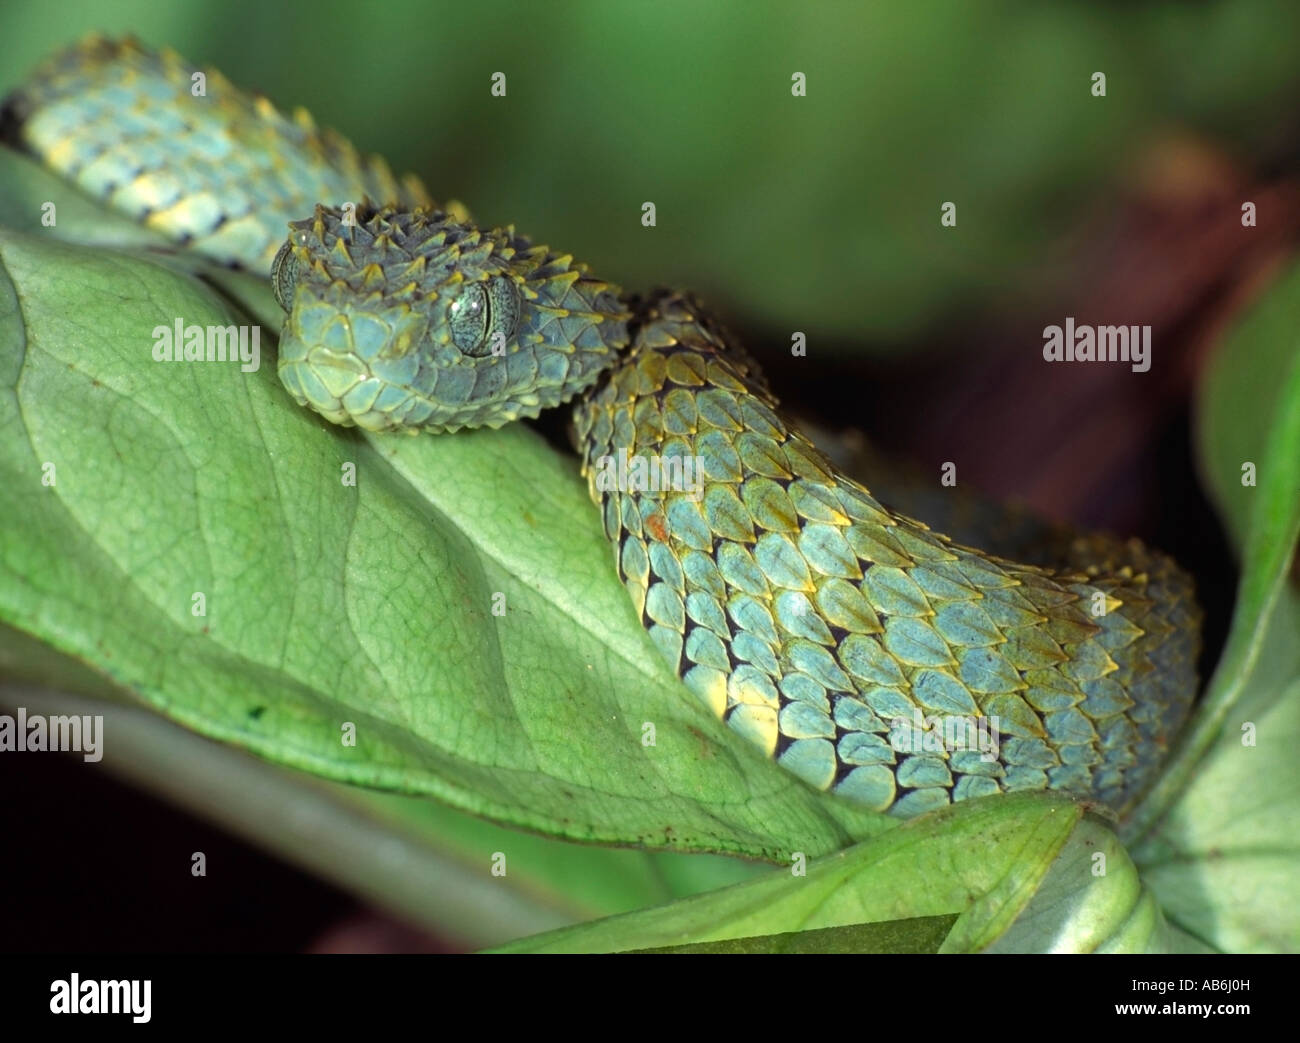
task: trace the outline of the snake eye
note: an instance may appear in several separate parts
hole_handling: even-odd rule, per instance
[[[501,333],[507,341],[513,336],[519,316],[520,306],[518,290],[513,281],[507,277],[497,276],[489,280],[488,291],[491,311],[489,329],[492,334]]]
[[[297,274],[297,261],[293,254],[293,244],[287,241],[279,250],[274,259],[271,269],[272,290],[277,301],[286,313],[290,311]]]
[[[449,311],[449,322],[453,340],[462,353],[477,358],[486,352],[482,351],[487,324],[488,307],[486,291],[481,283],[472,283],[466,286],[458,298],[452,301]]]
[[[464,355],[475,358],[484,357],[493,353],[494,342],[499,333],[507,342],[513,334],[519,317],[519,296],[514,284],[508,277],[496,276],[483,283],[472,283],[466,286],[460,296],[450,304],[449,322],[453,341]]]

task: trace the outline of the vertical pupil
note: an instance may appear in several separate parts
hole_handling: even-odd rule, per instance
[[[517,291],[513,283],[506,277],[498,277],[491,280],[488,289],[488,299],[490,303],[490,320],[489,327],[493,333],[501,333],[508,340],[514,333],[519,317],[519,301]]]

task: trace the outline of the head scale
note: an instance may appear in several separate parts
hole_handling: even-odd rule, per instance
[[[287,317],[280,340],[279,373],[294,398],[333,421],[374,430],[495,426],[558,404],[590,385],[627,343],[627,314],[616,288],[589,276],[584,267],[507,229],[482,230],[438,210],[400,211],[361,206],[355,212],[318,206],[312,218],[290,224],[291,233],[272,264],[272,288]]]

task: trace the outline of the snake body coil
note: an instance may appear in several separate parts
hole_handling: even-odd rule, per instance
[[[381,162],[360,159],[348,143],[241,93],[210,71],[201,97],[192,92],[196,70],[177,56],[95,38],[48,62],[6,105],[11,135],[48,165],[99,198],[218,260],[269,275],[287,317],[280,345],[280,374],[293,396],[333,420],[375,430],[496,426],[573,398],[577,447],[622,579],[654,644],[712,711],[808,783],[904,816],[962,799],[1020,789],[1055,789],[1122,809],[1147,785],[1191,706],[1200,620],[1189,578],[1170,559],[1139,544],[1086,535],[1069,542],[1052,568],[1018,564],[959,545],[886,508],[785,421],[754,364],[691,296],[669,292],[629,299],[563,254],[533,244],[512,229],[480,230],[463,214],[434,210],[418,181],[396,182]],[[610,461],[650,461],[698,479],[690,488],[607,480]],[[962,743],[953,723],[996,722],[996,749]]]

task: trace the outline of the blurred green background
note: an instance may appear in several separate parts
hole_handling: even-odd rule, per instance
[[[1248,161],[1275,162],[1294,150],[1300,65],[1300,6],[1289,0],[1142,4],[986,2],[840,3],[668,0],[651,3],[467,3],[462,0],[294,3],[54,0],[2,8],[0,89],[17,83],[40,58],[86,31],[133,32],[153,46],[166,44],[287,106],[302,105],[367,149],[423,176],[437,198],[460,198],[484,222],[507,223],[586,260],[603,276],[631,288],[666,282],[696,287],[749,325],[787,341],[792,328],[837,351],[880,350],[915,343],[977,309],[994,308],[1070,277],[1068,239],[1105,196],[1132,175],[1145,145],[1166,135],[1195,131]],[[958,203],[958,228],[940,228],[940,205]],[[658,209],[658,227],[641,227],[641,204],[649,199]],[[1106,99],[1089,93],[1095,70],[1108,76]],[[790,94],[795,71],[807,75],[807,97]],[[507,75],[506,98],[489,93],[495,72]]]

